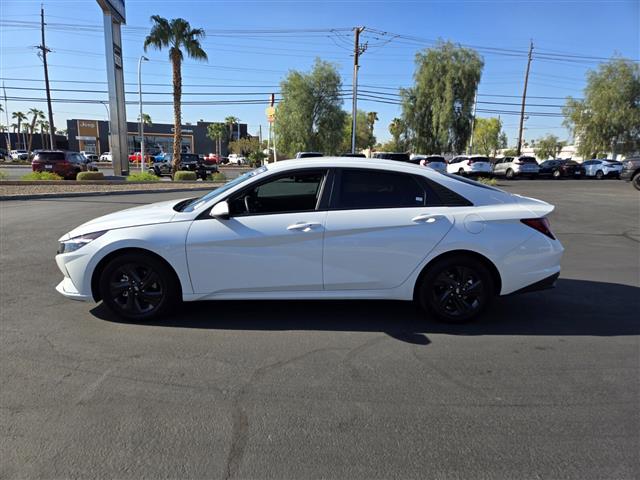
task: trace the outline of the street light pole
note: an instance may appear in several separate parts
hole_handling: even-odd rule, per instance
[[[140,56],[138,64],[138,82],[139,98],[140,122],[139,126],[140,138],[141,168],[141,172],[144,172],[145,168],[145,156],[144,133],[144,129],[143,106],[142,97],[141,74],[141,65],[143,61],[148,61],[148,58],[144,56]]]

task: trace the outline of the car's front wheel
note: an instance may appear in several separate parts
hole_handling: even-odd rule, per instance
[[[440,320],[450,323],[464,323],[472,320],[480,314],[489,303],[494,294],[494,284],[490,273],[480,261],[470,257],[463,256],[458,258],[454,257],[445,258],[437,261],[427,269],[423,277],[417,293],[419,303],[426,312],[436,316]]]
[[[633,176],[632,181],[633,186],[638,190],[640,190],[640,172],[638,173],[637,173]]]
[[[101,297],[105,305],[116,315],[132,320],[148,320],[166,313],[178,300],[179,287],[173,274],[163,262],[150,255],[127,253],[113,259],[107,264],[102,272],[99,284]]]
[[[560,170],[554,170],[552,173],[552,177],[555,179],[560,179],[561,175],[561,174]]]

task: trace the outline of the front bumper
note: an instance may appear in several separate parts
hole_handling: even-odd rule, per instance
[[[623,180],[629,181],[632,179],[634,171],[630,169],[628,170],[622,170],[620,177]]]

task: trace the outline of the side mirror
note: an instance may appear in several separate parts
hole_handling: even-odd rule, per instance
[[[209,215],[214,218],[218,219],[225,220],[230,218],[229,209],[229,204],[225,201],[221,201],[212,207]]]

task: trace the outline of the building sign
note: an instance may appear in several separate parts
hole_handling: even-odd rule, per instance
[[[191,129],[181,129],[181,133],[193,134],[193,130]],[[175,128],[172,127],[171,130],[172,133],[175,133]]]
[[[98,135],[98,122],[89,120],[77,120],[78,134],[75,138],[82,140],[86,140],[82,137],[89,137],[94,140]]]
[[[107,11],[111,13],[119,23],[126,24],[125,4],[125,0],[97,0],[98,3],[104,11]]]

